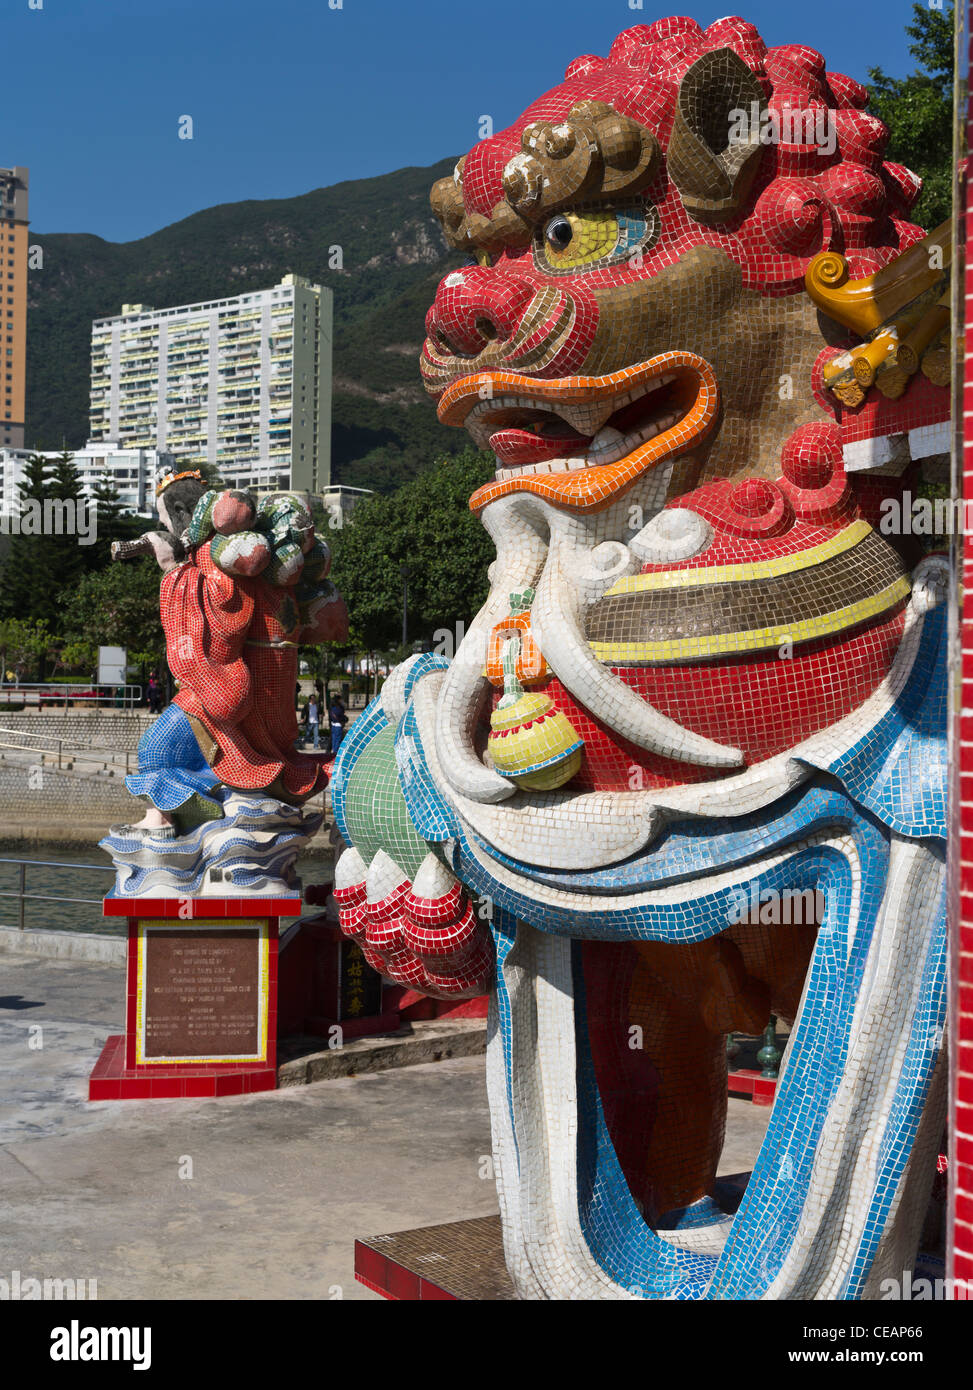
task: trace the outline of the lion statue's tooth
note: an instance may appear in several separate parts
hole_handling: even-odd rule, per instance
[[[712,541],[714,531],[704,519],[688,508],[667,508],[657,514],[629,542],[629,548],[643,563],[660,565],[680,562],[702,553]]]

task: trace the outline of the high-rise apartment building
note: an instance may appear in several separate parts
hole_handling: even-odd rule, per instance
[[[122,509],[150,517],[156,511],[155,488],[162,473],[175,470],[175,462],[170,455],[151,449],[134,448],[124,449],[110,442],[96,444],[90,443],[83,448],[72,451],[72,461],[83,496],[93,497],[99,485],[109,483],[116,489]],[[61,451],[38,451],[0,447],[0,518],[15,516],[20,508],[21,487],[28,462],[35,453],[48,460],[50,472],[62,456]]]
[[[0,341],[2,345],[3,381],[2,408],[0,412],[0,447],[20,448],[24,443],[26,380],[26,324],[28,253],[28,169],[24,167],[0,168]]]
[[[115,441],[124,448],[149,448],[172,455],[181,469],[205,462],[216,466],[228,484],[255,489],[282,487],[320,493],[330,485],[332,292],[298,275],[286,275],[275,288],[212,301],[158,310],[139,304],[123,306],[121,315],[95,320],[92,328],[90,442]]]

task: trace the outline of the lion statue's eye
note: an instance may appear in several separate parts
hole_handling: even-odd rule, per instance
[[[563,250],[571,243],[574,233],[574,229],[568,218],[562,215],[556,215],[546,224],[543,235],[548,244],[555,250]]]
[[[655,209],[647,202],[635,208],[584,207],[554,214],[535,231],[534,258],[538,268],[550,274],[568,274],[616,263],[653,244],[658,234],[658,219]]]

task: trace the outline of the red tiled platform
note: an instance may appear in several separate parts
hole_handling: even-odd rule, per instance
[[[295,914],[301,908],[301,898],[257,895],[245,898],[105,897],[102,910],[106,917],[125,917],[128,922],[128,953],[126,999],[126,1033],[111,1035],[89,1076],[89,1101],[231,1096],[275,1089],[277,1084],[276,1055],[277,1031],[277,963],[279,916]],[[141,994],[140,973],[149,967],[141,962],[140,938],[143,932],[148,953],[149,932],[163,931],[170,939],[200,945],[225,927],[227,941],[233,940],[234,926],[239,926],[238,938],[252,938],[258,955],[252,964],[255,1014],[255,1041],[242,1048],[234,1043],[232,1031],[221,1035],[218,1023],[204,1047],[192,1034],[191,1009],[177,1010],[177,1032],[166,1039],[168,1046],[147,1047],[144,1034],[149,1025],[147,994]],[[210,989],[214,981],[208,968],[202,982]],[[179,1029],[189,1027],[189,1038]],[[235,1055],[242,1051],[248,1060]]]
[[[500,1215],[493,1215],[355,1241],[355,1279],[391,1301],[513,1301],[516,1296],[504,1263]]]
[[[776,1078],[765,1078],[759,1070],[747,1069],[739,1069],[728,1074],[728,1093],[732,1096],[751,1100],[756,1105],[771,1106],[775,1098],[777,1083]]]
[[[125,1036],[118,1034],[109,1037],[89,1077],[89,1101],[128,1099],[211,1097],[246,1094],[275,1089],[277,1084],[276,1067],[262,1065],[229,1067],[218,1071],[211,1066],[189,1067],[182,1065],[170,1067],[154,1065],[150,1068],[125,1068]]]
[[[108,895],[103,900],[103,917],[164,918],[186,920],[205,918],[217,919],[295,917],[302,911],[302,900],[299,896],[281,897],[255,895],[237,898],[205,897],[185,898],[115,897]]]

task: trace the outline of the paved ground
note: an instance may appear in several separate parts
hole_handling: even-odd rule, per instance
[[[470,1057],[220,1101],[86,1102],[86,1077],[107,1035],[121,1029],[124,972],[115,966],[5,956],[0,959],[0,1183],[4,1204],[0,1242],[0,1276],[98,1279],[98,1298],[373,1298],[353,1277],[354,1238],[496,1212],[494,1183],[482,1176],[491,1144],[482,1057]],[[728,1173],[750,1168],[771,1111],[732,1100],[721,1171]]]

